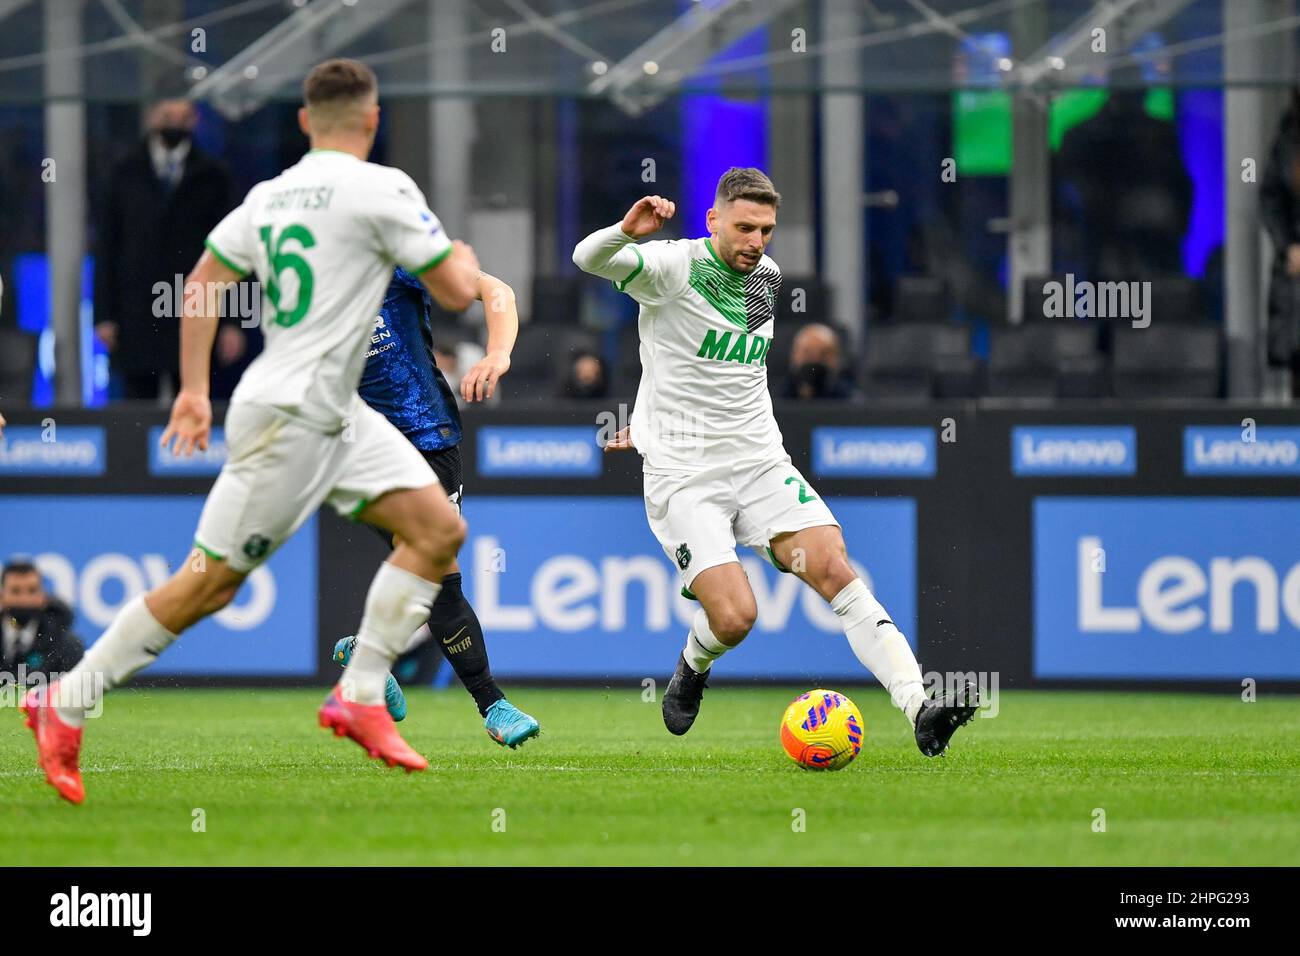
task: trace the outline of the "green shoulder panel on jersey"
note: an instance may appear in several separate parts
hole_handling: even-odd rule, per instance
[[[247,275],[251,270],[240,266],[236,264],[220,251],[210,239],[204,239],[204,246],[224,265],[228,268],[238,273],[241,277]]]
[[[691,260],[688,283],[693,289],[731,323],[743,330],[748,328],[745,294],[745,279],[743,275],[730,269],[713,254],[710,258],[696,258]]]

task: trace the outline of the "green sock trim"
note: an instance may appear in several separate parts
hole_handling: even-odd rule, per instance
[[[193,546],[199,549],[205,554],[215,560],[225,560],[225,556],[202,544],[196,537],[193,542]]]

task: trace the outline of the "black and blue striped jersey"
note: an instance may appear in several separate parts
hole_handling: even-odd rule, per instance
[[[370,338],[367,343],[366,362],[358,391],[364,401],[394,424],[418,449],[427,451],[440,450],[456,446],[462,439],[462,428],[455,396],[436,362],[433,351],[431,321],[432,300],[418,278],[398,267],[387,289]]]

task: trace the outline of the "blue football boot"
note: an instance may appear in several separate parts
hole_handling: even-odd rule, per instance
[[[537,736],[541,730],[537,720],[520,710],[503,698],[493,703],[488,709],[485,720],[485,729],[489,736],[499,744],[514,749],[528,739]]]
[[[396,723],[404,720],[407,712],[406,700],[403,692],[395,677],[391,673],[387,675],[385,689],[385,703],[389,714]],[[356,644],[356,636],[348,636],[339,640],[334,647],[333,660],[341,666],[346,667],[350,660]]]

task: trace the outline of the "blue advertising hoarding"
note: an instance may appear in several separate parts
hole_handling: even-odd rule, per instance
[[[477,465],[479,474],[485,477],[553,478],[560,477],[598,477],[602,472],[602,452],[597,443],[595,427],[575,426],[514,426],[484,426],[477,430]]]
[[[467,591],[491,643],[493,670],[504,677],[586,676],[666,679],[672,670],[698,604],[681,596],[679,574],[648,528],[641,497],[478,497],[468,506],[469,537],[460,554]],[[749,637],[719,665],[719,673],[734,678],[804,675],[821,679],[863,679],[865,672],[852,652],[829,605],[793,575],[781,573],[745,548],[739,554],[757,598],[759,617]],[[915,647],[917,610],[916,504],[912,498],[841,498],[833,502],[834,513],[843,526],[849,553],[892,618]]]
[[[0,474],[25,477],[100,476],[106,472],[106,436],[103,426],[57,425],[51,421],[48,426],[9,426],[0,439]]]
[[[1133,476],[1137,469],[1136,429],[1131,426],[1015,426],[1012,431],[1012,472],[1017,476]]]
[[[45,496],[0,496],[0,521],[5,555],[23,554],[33,558],[53,592],[74,607],[77,631],[88,645],[98,638],[122,603],[169,578],[178,561],[184,560],[204,502],[200,496]],[[251,574],[230,606],[187,632],[148,670],[151,675],[233,675],[314,676],[317,670],[317,518],[313,517],[264,565]]]
[[[1124,497],[1039,497],[1034,500],[1034,677],[1058,679],[1300,679],[1300,498]]]
[[[1263,426],[1247,429],[1235,425],[1225,426],[1190,425],[1184,428],[1184,473],[1189,476],[1227,476],[1268,477],[1300,475],[1300,427],[1276,426]]]
[[[930,478],[935,476],[937,467],[935,429],[926,427],[879,426],[875,427],[840,427],[823,426],[812,429],[812,459],[814,477]]]
[[[167,448],[162,447],[160,441],[165,429],[160,425],[149,429],[147,438],[148,448],[149,475],[162,477],[173,476],[193,477],[198,476],[216,476],[229,456],[223,426],[212,426],[207,449],[202,451],[196,447],[191,455],[176,455],[174,451],[175,441]]]

